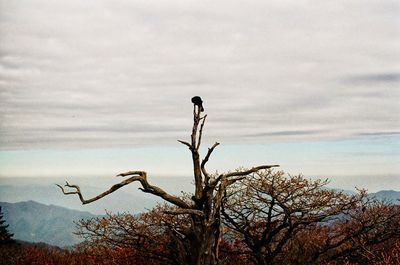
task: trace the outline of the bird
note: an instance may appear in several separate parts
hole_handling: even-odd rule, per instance
[[[202,103],[203,103],[202,99],[198,96],[196,96],[192,98],[191,101],[195,106],[197,105],[202,113],[204,110]]]

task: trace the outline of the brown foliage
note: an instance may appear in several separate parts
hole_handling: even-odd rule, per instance
[[[190,233],[190,220],[182,215],[172,215],[167,213],[175,208],[164,205],[159,205],[148,212],[135,216],[128,214],[115,214],[107,213],[107,216],[88,220],[80,220],[77,234],[86,239],[86,245],[108,249],[123,249],[130,250],[131,257],[138,258],[145,258],[154,262],[161,262],[175,264],[187,264],[188,256],[190,253],[189,242],[185,242],[188,233]]]
[[[395,258],[393,250],[398,250],[398,246],[400,235],[400,207],[396,205],[391,205],[384,202],[372,201],[364,199],[362,209],[356,209],[347,216],[340,220],[332,224],[316,225],[300,233],[288,244],[286,257],[290,257],[291,260],[302,261],[300,264],[314,262],[334,264],[343,264],[347,262],[354,264],[366,264],[384,262],[384,257]]]
[[[230,229],[231,238],[240,238],[249,258],[257,264],[305,264],[320,263],[335,260],[349,260],[364,261],[377,259],[376,249],[384,249],[384,243],[391,244],[391,239],[400,237],[400,215],[398,206],[372,200],[368,197],[365,191],[360,190],[358,194],[352,196],[336,191],[324,188],[328,181],[317,180],[312,181],[300,176],[286,176],[283,171],[274,172],[269,170],[257,172],[229,189],[226,196],[223,210],[224,222]]]
[[[29,264],[34,265],[134,265],[141,264],[158,265],[171,264],[160,261],[158,261],[137,255],[132,249],[122,248],[106,248],[99,246],[86,246],[82,245],[71,250],[60,249],[42,245],[10,244],[8,245],[0,246],[0,265],[25,265]]]
[[[191,253],[185,248],[191,245],[182,246],[176,245],[176,236],[183,236],[188,225],[188,217],[172,215],[164,213],[172,208],[164,206],[158,206],[149,212],[136,216],[125,214],[109,214],[103,217],[80,222],[78,233],[85,237],[87,241],[69,250],[51,247],[44,245],[7,244],[0,247],[0,264],[67,264],[74,265],[83,264],[87,265],[102,264],[106,265],[119,264],[123,265],[146,264],[191,264],[185,262],[185,253]],[[400,210],[399,206],[368,200],[364,200],[361,209],[355,207],[348,215],[333,222],[311,224],[292,235],[276,257],[270,264],[322,264],[331,265],[346,264],[350,265],[361,264],[374,264],[383,265],[400,264],[400,250],[399,227]],[[241,235],[235,230],[225,227],[222,231],[224,235],[219,245],[219,264],[239,264],[243,265],[258,264],[253,252]],[[265,227],[266,223],[259,225],[253,224],[253,234]]]

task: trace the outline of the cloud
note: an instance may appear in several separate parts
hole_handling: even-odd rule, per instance
[[[361,133],[358,135],[363,136],[393,136],[400,135],[400,132],[398,131],[393,131],[391,132],[375,132]]]
[[[345,79],[346,82],[358,84],[364,84],[375,85],[378,83],[399,83],[400,81],[400,73],[392,73],[388,72],[390,73],[369,74],[359,75],[352,76]]]
[[[314,135],[319,133],[322,131],[317,130],[313,130],[299,131],[295,130],[293,131],[281,131],[265,133],[254,134],[246,135],[249,136],[256,137],[275,136],[291,136]]]
[[[398,44],[400,40],[396,18],[399,5],[396,1],[345,0],[332,3],[303,0],[292,3],[284,1],[234,1],[169,1],[165,3],[150,1],[69,1],[48,1],[40,0],[10,1],[0,0],[0,104],[0,149],[67,148],[129,146],[174,143],[190,132],[192,106],[189,99],[197,94],[203,98],[206,111],[209,115],[206,127],[207,138],[232,143],[254,142],[261,143],[287,141],[344,138],[363,134],[396,131],[399,123],[398,86]]]

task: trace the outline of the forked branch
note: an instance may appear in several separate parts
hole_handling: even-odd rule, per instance
[[[211,155],[214,150],[219,144],[217,141],[211,148],[209,148],[207,153],[201,164],[201,169],[204,176],[205,176],[206,182],[208,182],[208,180],[210,177],[206,169],[205,170],[205,166],[209,159]]]

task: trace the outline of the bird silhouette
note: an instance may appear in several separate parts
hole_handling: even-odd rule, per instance
[[[196,96],[192,98],[191,101],[194,105],[199,107],[200,111],[203,112],[204,110],[202,103],[203,103],[202,99],[198,96]]]

